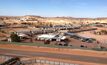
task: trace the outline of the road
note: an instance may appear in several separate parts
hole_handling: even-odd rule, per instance
[[[21,56],[33,56],[44,57],[53,58],[64,59],[78,61],[87,62],[96,63],[107,64],[107,56],[106,58],[96,57],[83,56],[79,55],[65,54],[49,53],[45,52],[37,52],[23,51],[16,50],[4,49],[0,49],[0,54],[2,54],[7,55],[7,54],[11,55],[12,53],[12,55]]]

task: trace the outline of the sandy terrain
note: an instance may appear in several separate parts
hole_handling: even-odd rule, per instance
[[[78,34],[78,35],[88,37],[94,38],[101,43],[101,45],[105,46],[106,48],[107,46],[107,35],[96,35],[90,32],[81,32],[79,33]]]
[[[99,35],[93,34],[93,31],[86,31],[88,32],[84,31],[86,32],[79,32],[78,34],[81,36],[87,37],[91,37],[96,39],[102,43],[107,42],[106,37],[107,39],[107,35]],[[103,30],[107,30],[107,28],[101,27],[103,28],[96,27],[98,30],[95,31]]]
[[[70,38],[70,44],[69,42],[70,45],[80,47],[82,45],[87,46],[87,48],[92,48],[96,47],[96,43],[90,43],[82,42],[81,40],[77,40],[73,38]]]
[[[5,33],[0,32],[0,37],[4,37],[7,36]]]

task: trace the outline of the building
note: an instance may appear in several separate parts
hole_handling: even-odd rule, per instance
[[[72,38],[83,41],[83,42],[94,43],[92,42],[97,41],[93,38],[84,36],[81,36],[75,33],[71,33],[67,32],[66,34],[65,32],[65,35],[70,36]]]
[[[66,37],[62,35],[54,34],[41,34],[43,35],[38,35],[37,38],[39,40],[44,40],[57,41],[61,41],[66,39]]]
[[[30,37],[26,34],[22,33],[17,33],[17,34],[20,38],[21,39],[25,39]]]

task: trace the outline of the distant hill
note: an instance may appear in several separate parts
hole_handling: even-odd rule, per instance
[[[70,25],[75,24],[81,25],[82,24],[97,23],[95,22],[102,23],[107,23],[107,18],[81,18],[67,17],[44,17],[31,15],[27,15],[25,16],[0,16],[0,22],[3,22],[7,24],[20,24],[27,23],[32,24],[36,26],[37,25],[52,25],[50,24],[55,25],[59,25],[72,24]]]

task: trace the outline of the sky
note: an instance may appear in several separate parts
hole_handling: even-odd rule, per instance
[[[44,16],[49,17],[63,16],[78,17],[92,17],[90,18],[95,17],[107,17],[107,0],[0,0],[0,16],[17,16],[32,15]]]

